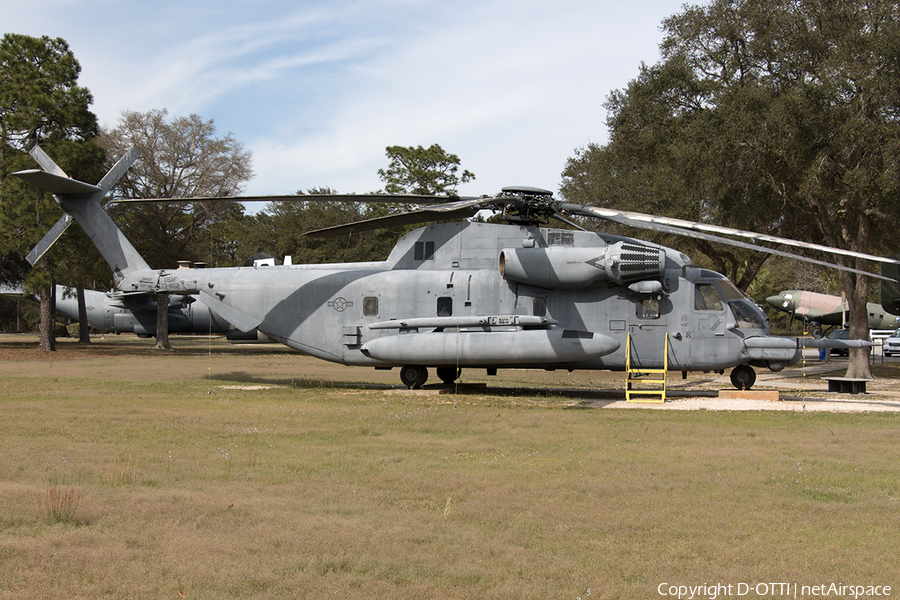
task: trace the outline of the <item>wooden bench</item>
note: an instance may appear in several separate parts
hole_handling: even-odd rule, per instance
[[[854,394],[866,394],[866,382],[871,379],[838,377],[826,377],[824,378],[828,383],[828,391],[832,392]]]

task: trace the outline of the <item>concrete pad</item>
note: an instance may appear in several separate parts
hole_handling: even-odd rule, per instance
[[[719,398],[756,400],[775,401],[780,401],[779,391],[775,390],[739,390],[735,389],[729,390],[719,390]]]

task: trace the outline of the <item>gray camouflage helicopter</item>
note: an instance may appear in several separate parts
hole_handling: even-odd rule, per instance
[[[410,387],[422,386],[431,367],[445,384],[458,380],[462,368],[483,368],[490,374],[509,368],[622,370],[632,368],[722,372],[732,367],[731,380],[738,389],[749,389],[756,380],[755,367],[777,371],[800,360],[802,347],[862,347],[870,343],[858,340],[812,340],[772,336],[764,312],[719,273],[693,266],[689,257],[679,251],[632,238],[585,231],[563,216],[591,217],[654,230],[692,236],[840,268],[836,265],[757,245],[761,241],[855,256],[860,254],[735,229],[554,201],[549,191],[526,187],[506,188],[496,196],[473,198],[444,197],[445,202],[406,213],[310,232],[317,236],[340,235],[388,226],[467,218],[484,209],[501,210],[506,224],[459,221],[426,225],[403,236],[385,261],[352,263],[172,270],[150,268],[99,203],[139,155],[134,149],[125,155],[96,186],[68,178],[37,146],[30,153],[45,170],[21,171],[13,174],[52,193],[66,214],[28,256],[33,262],[54,243],[74,217],[81,225],[111,267],[116,287],[123,292],[192,294],[237,329],[259,332],[300,352],[336,363],[385,369],[399,367],[401,382]],[[409,195],[327,196],[320,199],[427,204],[437,197]],[[546,227],[551,217],[576,226],[577,230]],[[229,198],[238,201],[295,198],[281,196]],[[870,260],[898,262],[867,255]],[[730,234],[750,241],[721,237]]]

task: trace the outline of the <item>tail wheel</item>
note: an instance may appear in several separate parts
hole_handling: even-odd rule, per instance
[[[730,377],[732,383],[737,389],[744,390],[750,389],[756,380],[756,375],[754,370],[750,366],[744,365],[740,365],[732,369]]]
[[[447,385],[452,385],[461,375],[461,368],[445,367],[440,367],[436,369],[436,374],[443,383]]]
[[[426,367],[418,365],[405,365],[400,372],[400,377],[403,384],[412,389],[416,389],[422,386],[428,378],[428,372]]]

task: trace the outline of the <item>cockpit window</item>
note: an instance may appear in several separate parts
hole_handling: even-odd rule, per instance
[[[704,311],[721,311],[723,308],[722,300],[714,285],[710,283],[696,283],[694,297],[695,310]]]
[[[744,299],[745,295],[730,281],[726,279],[720,279],[718,284],[725,301]]]
[[[736,321],[736,325],[738,329],[765,329],[765,319],[761,312],[750,302],[746,300],[731,301],[729,304]]]

